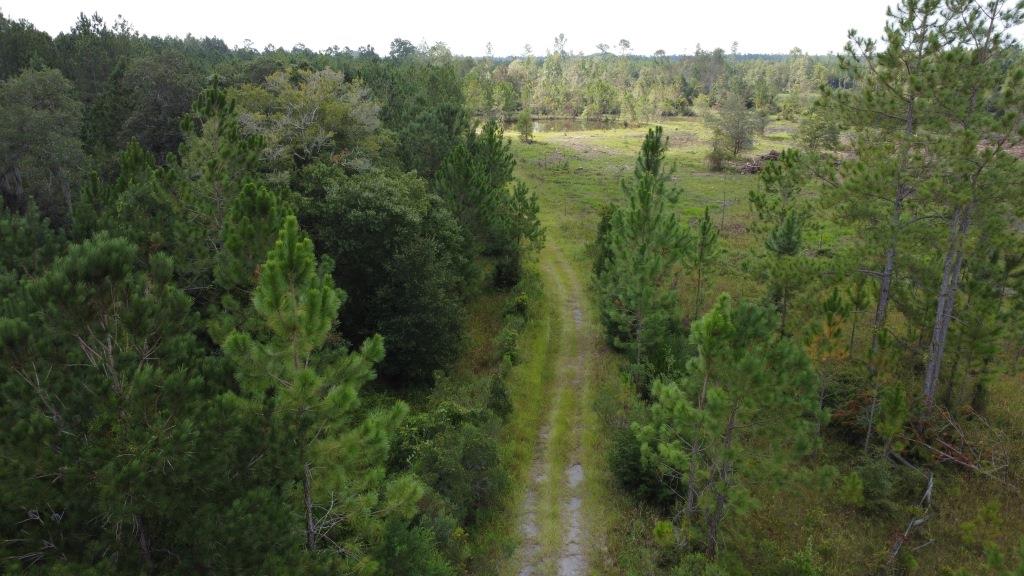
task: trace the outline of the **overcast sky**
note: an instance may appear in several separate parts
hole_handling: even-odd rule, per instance
[[[236,2],[212,0],[0,0],[0,9],[7,18],[26,19],[53,36],[70,28],[80,12],[98,13],[110,22],[120,14],[143,35],[218,36],[230,46],[241,46],[248,38],[258,49],[270,44],[287,48],[300,43],[318,51],[333,46],[356,48],[369,44],[385,55],[393,38],[401,37],[416,43],[445,42],[456,55],[482,55],[491,41],[495,56],[521,54],[528,43],[538,55],[551,48],[555,35],[565,33],[569,50],[592,53],[599,42],[616,46],[621,38],[630,40],[634,54],[650,54],[661,48],[670,54],[692,54],[698,43],[705,49],[728,48],[736,40],[740,53],[785,53],[795,46],[815,55],[841,51],[850,28],[874,37],[881,35],[887,5],[896,0],[697,0],[604,2],[598,1],[522,0],[498,2],[483,0],[358,1],[264,0]]]

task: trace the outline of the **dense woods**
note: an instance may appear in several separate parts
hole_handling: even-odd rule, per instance
[[[504,415],[501,405],[451,414],[420,400],[415,411],[398,397],[421,398],[463,350],[466,303],[494,285],[521,295],[521,259],[542,241],[535,197],[511,176],[514,163],[499,127],[489,123],[480,138],[464,109],[462,89],[451,55],[410,49],[382,59],[373,54],[230,50],[220,41],[142,37],[125,23],[82,17],[73,29],[52,39],[25,22],[3,20],[2,144],[3,184],[3,333],[2,553],[6,573],[37,569],[50,573],[453,573],[466,563],[466,544],[453,535],[472,528],[477,507],[495,504],[502,484],[493,431]],[[501,399],[503,382],[495,378],[493,394]],[[474,459],[490,465],[465,468]]]
[[[56,38],[0,13],[0,572],[14,574],[483,574],[768,574],[918,574],[921,557],[947,574],[1018,574],[1024,558],[1017,548],[1024,525],[1020,361],[1024,348],[1024,55],[1012,32],[1024,22],[1024,4],[998,0],[904,0],[890,10],[881,39],[853,32],[842,55],[747,55],[718,49],[681,56],[632,54],[628,39],[590,54],[568,52],[563,35],[543,54],[470,58],[396,38],[388,50],[229,47],[217,38],[146,37],[124,21],[84,15]],[[598,165],[622,141],[594,150],[554,147],[534,122],[558,117],[640,128],[631,165]],[[829,524],[848,526],[859,546],[796,535]],[[598,166],[608,203],[575,181],[586,161]],[[590,303],[599,358],[557,331],[586,333]],[[976,518],[946,526],[949,510],[977,508]],[[760,146],[779,124],[788,129],[777,151]],[[695,130],[693,142],[674,142],[673,126]],[[993,500],[975,507],[971,492],[982,485]],[[571,383],[552,383],[561,370],[578,370]],[[585,416],[558,420],[567,405]]]

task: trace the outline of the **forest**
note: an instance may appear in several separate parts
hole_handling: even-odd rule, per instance
[[[0,12],[0,575],[255,574],[613,576],[1023,575],[1024,571],[1024,178],[1024,2],[1013,0],[899,0],[884,16],[884,27],[835,38],[836,54],[742,54],[736,45],[686,54],[635,54],[628,39],[573,53],[565,36],[515,55],[459,56],[445,46],[394,39],[385,56],[373,48],[229,47],[218,38],[148,36],[126,20],[84,14],[54,37],[25,20]]]

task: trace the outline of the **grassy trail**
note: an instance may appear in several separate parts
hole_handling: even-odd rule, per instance
[[[550,168],[536,158],[539,146],[528,150],[520,147],[520,176],[540,192],[541,216],[547,231],[547,245],[540,255],[540,266],[548,309],[554,318],[552,340],[556,345],[544,403],[546,414],[541,418],[519,512],[519,544],[513,573],[523,576],[578,576],[608,572],[607,534],[619,514],[612,508],[617,499],[607,467],[607,440],[595,409],[595,397],[619,386],[615,356],[604,345],[599,321],[588,291],[590,261],[584,251],[592,234],[578,234],[582,217],[588,230],[594,206],[576,197],[572,182],[543,182]],[[545,150],[569,150],[556,142],[548,142]]]
[[[541,268],[549,300],[562,319],[553,381],[548,386],[548,411],[539,433],[522,506],[520,528],[522,538],[518,574],[522,576],[537,576],[551,574],[570,576],[589,574],[589,550],[594,544],[593,533],[588,529],[583,482],[587,474],[584,462],[583,429],[588,408],[586,401],[593,355],[599,354],[596,326],[592,323],[584,284],[557,243],[550,243],[541,256]]]

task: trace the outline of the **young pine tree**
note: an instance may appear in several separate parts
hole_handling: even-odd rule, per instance
[[[496,262],[495,283],[503,288],[513,285],[519,279],[522,251],[528,246],[539,248],[543,242],[543,231],[539,219],[539,205],[536,198],[523,183],[515,180],[513,176],[515,161],[511,151],[511,142],[504,138],[502,130],[495,121],[488,121],[477,134],[473,129],[467,135],[465,141],[456,146],[442,164],[435,176],[434,185],[438,195],[445,199],[465,232],[466,242],[466,254],[468,261],[480,255],[493,257]]]
[[[642,426],[635,425],[645,459],[686,487],[684,510],[688,524],[683,530],[698,541],[690,544],[714,559],[721,547],[721,535],[728,519],[740,517],[755,504],[749,489],[753,483],[780,482],[793,455],[813,449],[816,441],[815,429],[820,420],[816,390],[816,378],[808,359],[799,346],[777,332],[777,316],[773,311],[747,302],[735,304],[724,294],[710,311],[693,325],[689,341],[697,351],[680,380],[662,379],[654,381],[650,422]],[[761,443],[771,437],[768,449]]]
[[[345,294],[334,287],[327,264],[317,266],[312,242],[300,233],[295,216],[288,216],[263,266],[253,296],[253,305],[264,324],[259,334],[235,332],[228,337],[224,350],[235,363],[242,396],[253,412],[267,415],[282,480],[295,487],[287,496],[292,499],[296,526],[302,525],[306,547],[311,553],[326,546],[336,552],[333,561],[351,571],[370,571],[376,563],[368,554],[369,544],[388,518],[408,516],[421,493],[420,485],[407,478],[387,479],[385,468],[389,439],[408,410],[403,402],[365,416],[359,415],[359,387],[374,377],[373,365],[384,357],[382,338],[367,338],[358,352],[325,347]]]
[[[807,165],[798,151],[791,149],[783,152],[778,160],[767,163],[760,175],[758,188],[750,192],[749,199],[757,217],[756,231],[762,235],[766,256],[754,263],[755,273],[767,283],[769,299],[780,313],[779,330],[786,334],[790,314],[798,297],[808,289],[814,270],[814,263],[803,254],[805,232],[810,228],[811,207],[805,196],[804,188],[808,179]]]
[[[635,363],[660,362],[673,346],[673,339],[679,332],[680,319],[677,286],[680,268],[692,246],[692,235],[680,223],[673,209],[679,195],[679,190],[667,187],[668,179],[663,163],[668,144],[660,126],[648,131],[637,159],[633,179],[622,183],[622,190],[627,203],[614,211],[607,237],[608,256],[603,270],[596,277],[601,300],[601,315],[609,339],[614,346],[629,353]]]
[[[693,319],[698,318],[703,308],[705,283],[708,270],[716,261],[720,251],[718,244],[719,231],[710,215],[709,208],[705,207],[704,215],[698,223],[695,245],[688,258],[689,264],[696,276]]]

